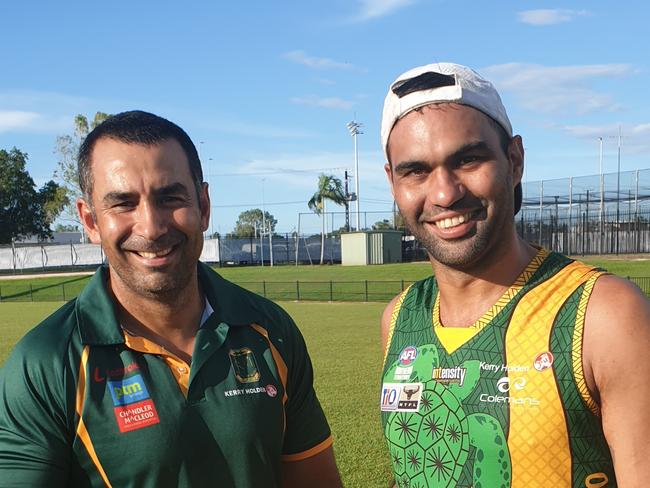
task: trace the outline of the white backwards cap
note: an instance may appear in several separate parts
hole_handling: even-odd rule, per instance
[[[508,136],[512,137],[512,127],[500,97],[494,86],[470,68],[461,65],[450,63],[435,63],[411,69],[399,76],[391,85],[385,99],[381,127],[381,140],[386,160],[388,160],[387,147],[389,136],[395,123],[414,109],[430,104],[450,102],[466,105],[475,108],[490,117],[503,127]]]

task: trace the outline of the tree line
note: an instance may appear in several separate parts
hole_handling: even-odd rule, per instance
[[[54,151],[58,156],[57,166],[52,179],[38,189],[26,167],[29,155],[15,147],[9,150],[0,149],[0,244],[6,244],[23,239],[28,236],[35,236],[40,240],[46,240],[52,237],[52,225],[60,215],[65,214],[70,224],[57,224],[56,231],[83,230],[76,213],[76,200],[81,196],[77,168],[77,156],[80,145],[89,132],[110,115],[103,112],[96,112],[92,120],[81,114],[74,117],[73,133],[57,137]],[[326,229],[325,221],[328,201],[331,205],[344,206],[348,210],[349,204],[355,197],[344,191],[342,181],[333,175],[320,174],[318,178],[316,190],[307,203],[308,208],[321,217],[321,263],[323,258]],[[270,213],[257,208],[241,211],[233,231],[225,236],[235,238],[251,238],[275,233],[277,219]],[[372,225],[372,229],[393,229],[393,223],[385,219]],[[343,227],[332,233],[339,234],[351,229]]]

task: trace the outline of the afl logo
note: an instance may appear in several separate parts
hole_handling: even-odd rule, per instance
[[[414,362],[417,356],[417,348],[414,346],[406,346],[402,351],[399,357],[399,361],[402,366],[407,366]]]
[[[535,369],[540,372],[550,368],[553,364],[554,360],[554,355],[550,352],[545,352],[538,355],[535,359],[533,364]]]

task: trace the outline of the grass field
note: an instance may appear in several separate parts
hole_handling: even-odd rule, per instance
[[[316,389],[331,426],[335,442],[335,453],[345,486],[351,488],[386,488],[390,479],[390,467],[384,442],[381,433],[378,405],[381,358],[379,331],[379,318],[384,305],[377,303],[333,303],[283,302],[282,306],[291,314],[299,325],[308,345],[314,366]],[[3,364],[16,341],[37,323],[61,305],[61,302],[37,302],[33,303],[0,303],[0,365]]]
[[[240,267],[216,268],[222,276],[251,290],[274,300],[353,301],[367,301],[386,302],[409,284],[432,274],[429,263],[405,263],[376,266],[310,266]],[[36,278],[14,279],[0,278],[0,301],[64,301],[75,297],[88,281],[89,276],[46,276]],[[601,257],[584,259],[588,263],[601,267],[621,276],[631,277],[650,295],[650,280],[640,279],[650,276],[650,259],[620,260]]]
[[[314,365],[316,387],[333,431],[337,460],[345,486],[353,488],[386,488],[390,479],[390,467],[380,427],[378,400],[381,359],[378,322],[384,303],[319,303],[286,301],[281,303],[298,323],[306,339]],[[385,301],[398,292],[402,285],[429,275],[432,269],[425,263],[356,267],[328,266],[294,266],[226,268],[217,270],[224,276],[258,292],[265,282],[270,292],[273,283],[283,283],[295,293],[296,280],[301,282],[303,297],[327,301],[331,281],[335,290],[336,299],[359,299],[358,288],[350,288],[366,281],[371,282],[371,298]],[[61,305],[61,289],[65,289],[66,299],[73,298],[89,279],[86,275],[59,277],[31,278],[27,280],[0,280],[0,292],[5,303],[0,303],[0,366],[4,362],[14,344],[27,330]],[[615,260],[605,258],[585,260],[623,276],[650,277],[650,261]],[[53,299],[57,302],[12,303],[3,298],[12,295],[28,301],[30,293],[35,300]]]

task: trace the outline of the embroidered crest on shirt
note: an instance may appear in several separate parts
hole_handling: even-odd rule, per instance
[[[230,350],[229,355],[235,376],[235,377],[239,383],[251,383],[259,381],[260,375],[253,351],[248,348],[240,348],[242,349]]]

